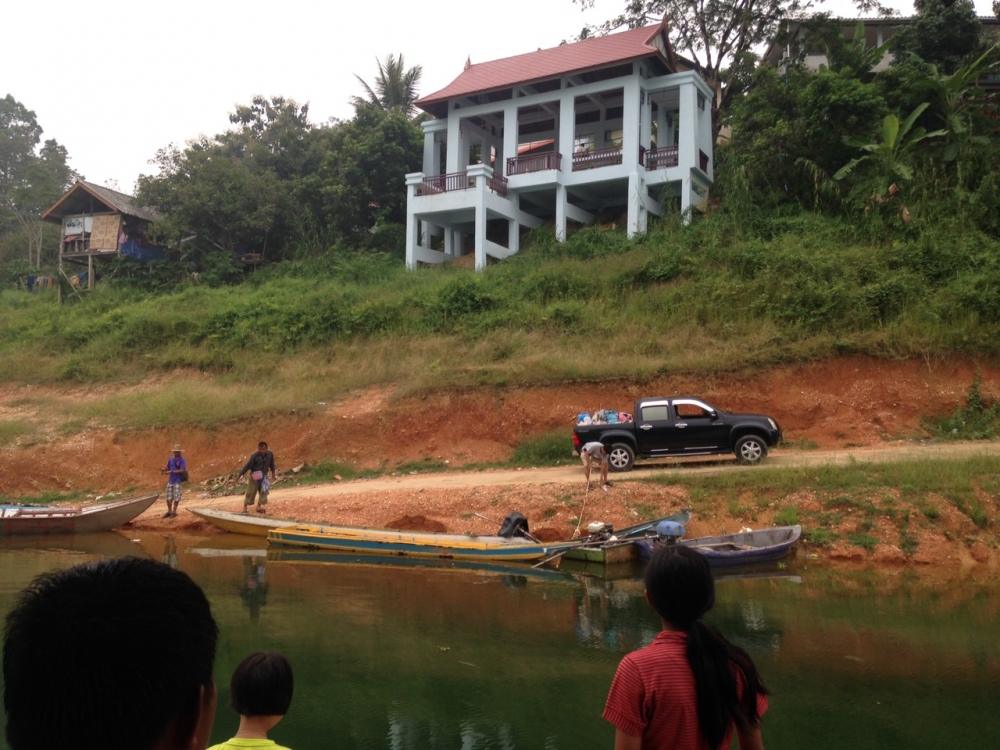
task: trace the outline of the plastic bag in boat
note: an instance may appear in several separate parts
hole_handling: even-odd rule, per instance
[[[498,535],[505,538],[511,538],[515,536],[524,536],[529,530],[529,526],[527,518],[519,512],[515,511],[510,513],[505,517],[499,530]]]

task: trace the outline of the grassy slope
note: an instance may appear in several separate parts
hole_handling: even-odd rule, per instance
[[[956,351],[992,355],[1000,349],[1000,242],[960,227],[937,227],[878,246],[860,240],[847,223],[806,214],[758,222],[752,231],[722,216],[687,227],[667,223],[645,238],[631,243],[619,232],[587,229],[560,246],[540,233],[521,254],[477,277],[463,269],[436,268],[407,273],[396,258],[347,254],[271,269],[236,287],[187,286],[159,295],[108,284],[81,302],[57,307],[50,299],[12,291],[0,293],[0,382],[81,382],[133,380],[164,372],[201,371],[206,377],[175,380],[152,392],[118,394],[66,409],[66,418],[141,427],[183,422],[206,424],[259,412],[262,404],[284,411],[366,385],[393,382],[423,388],[646,376],[669,371],[720,370],[857,351],[892,356],[933,356]]]

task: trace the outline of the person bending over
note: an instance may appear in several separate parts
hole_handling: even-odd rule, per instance
[[[259,652],[250,655],[238,665],[231,678],[230,704],[240,716],[240,723],[235,736],[226,742],[214,746],[209,750],[238,750],[242,748],[253,748],[261,750],[288,750],[267,737],[268,732],[282,720],[289,708],[293,692],[293,676],[290,664],[284,656],[278,653]]]
[[[583,445],[580,450],[580,456],[584,467],[587,492],[591,487],[591,472],[593,463],[598,463],[600,467],[601,479],[602,488],[607,491],[609,486],[608,477],[608,465],[609,461],[608,450],[602,443],[596,441],[592,441]]]
[[[763,750],[761,718],[767,707],[766,689],[750,656],[700,619],[714,606],[714,582],[706,559],[694,550],[681,546],[661,546],[654,554],[645,574],[647,600],[662,620],[662,630],[650,645],[624,656],[612,681],[603,716],[616,728],[614,750],[648,750],[666,748],[677,750],[729,749],[735,728],[741,750]]]
[[[7,617],[3,649],[4,708],[6,715],[6,736],[11,750],[204,750],[210,735],[216,708],[216,693],[212,675],[218,631],[204,593],[187,575],[156,561],[127,557],[82,565],[41,575],[28,585]]]

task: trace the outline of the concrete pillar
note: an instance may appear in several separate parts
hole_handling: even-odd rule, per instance
[[[519,222],[516,218],[508,221],[508,249],[513,253],[519,252],[519,247],[520,229]],[[514,193],[509,193],[509,199],[515,208],[515,213],[520,210],[519,201],[519,196]]]
[[[685,224],[689,224],[691,220],[694,209],[694,204],[691,180],[689,176],[685,176],[682,180],[681,185],[681,209],[682,219]]]
[[[652,105],[648,92],[640,91],[640,112],[639,145],[644,148],[648,149],[651,145],[652,121]]]
[[[434,132],[425,130],[424,134],[423,155],[422,165],[424,174],[429,176],[436,174],[434,168],[438,162],[435,159],[435,145],[436,135]]]
[[[575,96],[571,89],[561,93],[558,123],[557,151],[562,154],[562,161],[561,168],[564,173],[568,174],[572,173],[573,149],[573,143],[575,135]],[[557,207],[558,205],[558,191],[557,193]]]
[[[498,171],[502,174],[509,176],[508,169],[508,160],[517,157],[518,133],[518,108],[515,100],[507,103],[504,113],[504,127],[502,157],[502,162],[498,167]]]
[[[558,183],[556,186],[556,205],[555,236],[557,241],[564,242],[567,236],[567,193],[565,185]]]
[[[638,173],[634,172],[629,175],[628,182],[628,207],[627,230],[627,235],[630,239],[640,233],[640,218],[641,206],[640,191],[645,189]]]
[[[623,164],[628,167],[634,167],[638,162],[640,139],[640,83],[638,77],[633,77],[628,80],[623,88],[623,150],[622,154]]]
[[[416,192],[417,186],[421,184],[425,174],[418,172],[406,174],[405,179],[407,199],[406,206],[406,224],[405,257],[406,267],[411,270],[417,267],[416,251],[419,240],[419,221],[416,216],[415,208]]]
[[[668,131],[667,118],[667,112],[665,106],[661,105],[657,107],[656,121],[657,125],[656,132],[657,130],[656,146],[660,148],[673,145],[672,136],[672,131],[670,134],[670,141],[667,140]]]
[[[462,119],[458,111],[451,111],[448,117],[446,163],[447,173],[453,173],[461,171],[465,168],[468,158],[467,143],[462,133],[461,123]]]
[[[697,90],[693,82],[686,82],[679,87],[679,111],[677,121],[675,125],[678,129],[678,166],[686,171],[697,165]]]
[[[492,168],[484,164],[470,166],[468,171],[469,177],[475,179],[474,196],[474,205],[475,211],[474,230],[475,266],[476,271],[484,271],[487,265],[486,242],[486,228],[487,222],[486,195],[489,180],[494,176]]]

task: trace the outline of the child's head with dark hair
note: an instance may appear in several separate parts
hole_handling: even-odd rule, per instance
[[[683,545],[662,545],[654,554],[645,573],[645,584],[649,602],[660,617],[678,630],[687,630],[715,605],[714,581],[706,557]]]
[[[13,750],[71,747],[81,750],[116,748],[148,750],[154,747],[205,747],[215,714],[215,689],[211,679],[218,631],[203,591],[185,574],[161,563],[139,558],[118,558],[40,575],[25,589],[7,618],[3,654],[4,702],[7,740]]]
[[[293,676],[290,663],[282,654],[271,652],[257,652],[245,658],[237,667],[232,676],[230,702],[233,709],[242,716],[258,717],[269,716],[283,716],[288,712],[293,692]]]

